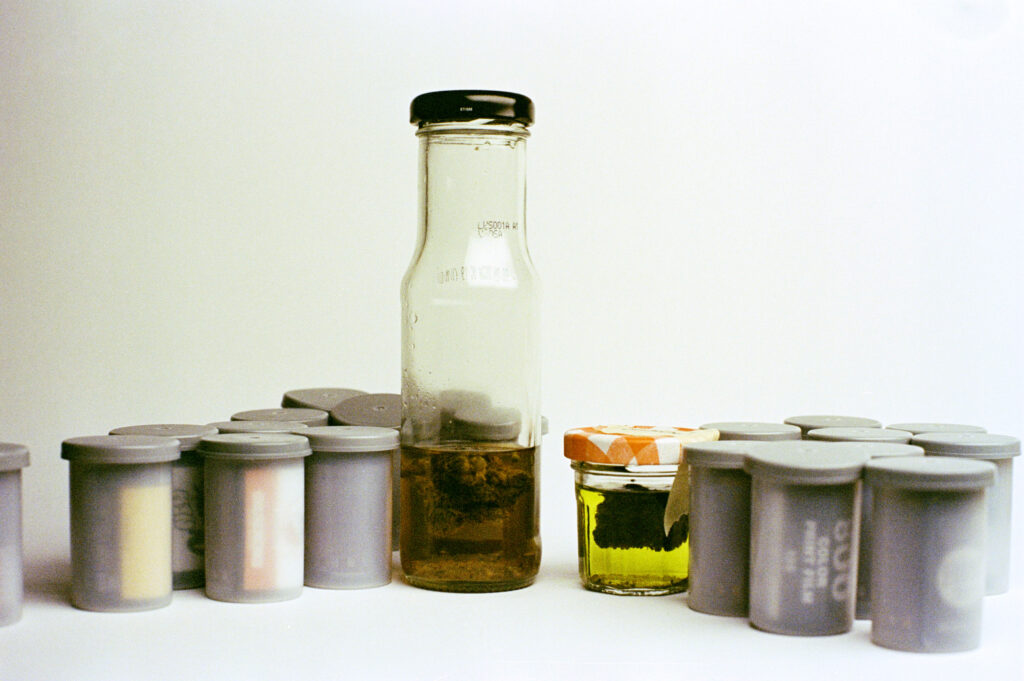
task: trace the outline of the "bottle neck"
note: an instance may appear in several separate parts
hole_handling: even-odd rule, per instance
[[[521,124],[483,120],[423,124],[417,132],[420,142],[420,246],[437,243],[442,248],[482,241],[499,240],[525,248],[525,203],[526,189],[525,172],[527,128]]]

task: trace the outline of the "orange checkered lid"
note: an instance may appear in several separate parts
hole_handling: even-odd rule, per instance
[[[683,448],[686,443],[713,441],[718,439],[718,430],[673,427],[607,425],[572,429],[564,433],[564,455],[571,460],[618,465],[666,465],[679,464],[683,459]]]

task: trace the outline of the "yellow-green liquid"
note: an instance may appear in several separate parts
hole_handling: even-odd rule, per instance
[[[406,579],[411,585],[435,590],[473,592],[498,591],[522,588],[532,583],[539,568],[540,552],[536,474],[536,448],[485,442],[449,442],[423,447],[403,446],[401,473],[401,562]]]
[[[576,485],[578,523],[579,572],[584,586],[591,590],[622,595],[660,595],[686,591],[689,557],[688,540],[684,539],[678,546],[670,549],[656,549],[644,546],[622,548],[601,546],[595,538],[599,507],[611,495],[658,495],[667,501],[667,492],[660,493],[647,490],[598,490]],[[649,535],[651,528],[645,524],[655,523],[657,530],[663,532],[662,514],[652,513],[644,522]],[[661,502],[660,507],[663,515],[665,502]],[[678,522],[685,522],[685,517]]]

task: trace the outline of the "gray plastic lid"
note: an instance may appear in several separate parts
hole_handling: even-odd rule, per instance
[[[246,460],[271,460],[301,458],[311,454],[309,441],[304,437],[294,434],[257,432],[210,435],[202,439],[198,451],[207,458]]]
[[[392,428],[387,428],[364,426],[322,426],[299,430],[295,433],[307,438],[314,452],[361,452],[390,451],[399,446],[399,432]]]
[[[511,440],[515,440],[519,435],[521,427],[521,418],[519,410],[514,408],[471,406],[462,408],[455,413],[453,421],[457,437],[467,440],[476,441],[491,441],[495,442]]]
[[[4,472],[21,469],[29,465],[30,461],[29,450],[23,445],[12,443],[0,442],[0,472]]]
[[[490,396],[482,392],[469,390],[451,389],[440,391],[438,398],[438,402],[442,411],[453,413],[462,407],[479,406],[487,407],[491,405],[491,401]]]
[[[921,422],[919,423],[907,423],[891,424],[886,428],[908,431],[915,435],[927,433],[975,432],[983,433],[988,431],[985,428],[978,426],[964,424],[944,423],[933,423]]]
[[[862,452],[872,459],[895,457],[923,456],[925,452],[922,447],[903,443],[871,441],[843,441],[832,443],[837,446],[852,451]]]
[[[691,466],[724,469],[743,469],[745,460],[755,442],[742,440],[721,440],[715,441],[684,444],[684,453],[686,462]],[[700,429],[717,429],[715,424],[706,424]]]
[[[994,483],[996,468],[991,462],[953,457],[909,457],[884,459],[869,462],[865,467],[865,481],[873,487],[891,487],[919,491],[959,491],[981,489]]]
[[[328,411],[345,400],[358,395],[365,394],[365,391],[345,388],[326,387],[322,388],[298,389],[285,392],[282,399],[281,406],[285,408],[310,408]]]
[[[137,464],[169,462],[180,459],[180,446],[178,440],[170,437],[138,435],[102,435],[71,438],[62,443],[62,459],[92,464]]]
[[[177,424],[148,424],[150,425],[127,426],[114,429],[110,431],[110,435],[143,435],[167,437],[171,437],[179,440],[181,452],[189,452],[196,449],[201,438],[218,432],[216,427],[209,425]]]
[[[308,426],[319,426],[328,424],[328,413],[324,410],[304,408],[274,408],[239,412],[231,416],[231,420],[236,421],[297,421]]]
[[[798,440],[801,436],[801,429],[794,425],[778,423],[758,422],[716,422],[702,425],[700,429],[713,429],[719,431],[719,440],[752,440],[759,441]]]
[[[861,475],[863,467],[869,458],[867,454],[852,448],[842,447],[840,443],[809,441],[784,441],[780,442],[762,442],[752,446],[743,468],[754,477],[767,477],[783,483],[814,485],[842,484],[857,480]]]
[[[1020,455],[1020,440],[1014,437],[988,433],[928,433],[915,436],[910,443],[923,447],[927,455],[954,456],[995,460],[1010,458]]]
[[[236,433],[261,432],[291,433],[296,430],[307,427],[306,424],[296,421],[221,421],[207,424],[216,428],[221,434]]]
[[[335,406],[330,412],[332,421],[342,425],[400,428],[402,416],[402,400],[401,395],[392,393],[373,393],[352,397]]]
[[[834,427],[882,427],[881,422],[868,418],[838,415],[802,415],[790,417],[783,421],[787,424],[798,426],[805,432],[814,429]]]
[[[877,442],[908,443],[913,435],[908,431],[871,427],[827,427],[829,428],[813,429],[807,433],[807,439],[836,442]]]

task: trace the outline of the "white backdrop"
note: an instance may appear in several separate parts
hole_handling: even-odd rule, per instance
[[[25,474],[25,550],[33,588],[58,590],[67,568],[67,469],[58,452],[61,440],[138,423],[215,421],[239,410],[275,406],[286,389],[332,385],[392,392],[399,390],[399,283],[416,241],[416,145],[407,105],[421,91],[456,88],[510,89],[533,97],[538,115],[528,147],[528,235],[544,285],[544,412],[552,422],[543,463],[545,564],[537,588],[574,591],[575,534],[571,476],[558,436],[569,427],[614,422],[696,425],[712,420],[777,420],[799,413],[845,413],[895,421],[960,421],[1019,436],[1024,433],[1024,236],[1024,7],[1013,0],[556,3],[285,2],[0,2],[0,439],[29,445],[34,461]],[[67,617],[65,602],[29,602],[17,641],[34,651],[33,608]],[[1020,666],[1020,647],[986,639],[985,664]],[[1015,591],[1005,599],[1022,600],[1022,502],[1015,511]],[[1019,613],[1003,637],[1022,639]]]

